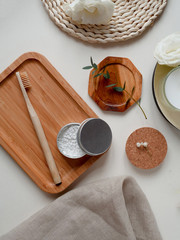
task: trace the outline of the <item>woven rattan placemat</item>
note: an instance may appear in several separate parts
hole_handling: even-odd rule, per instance
[[[113,0],[115,4],[115,8],[113,16],[108,25],[82,25],[73,23],[70,17],[66,16],[61,6],[65,3],[71,3],[73,0],[41,0],[49,14],[54,23],[61,29],[66,32],[70,35],[77,38],[90,43],[101,43],[118,42],[130,39],[135,37],[141,34],[146,28],[152,24],[157,17],[161,14],[167,3],[167,0]]]

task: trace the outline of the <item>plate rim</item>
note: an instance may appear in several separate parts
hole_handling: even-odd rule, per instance
[[[161,66],[160,64],[157,63],[159,62],[156,62],[153,73],[152,78],[152,91],[155,102],[156,105],[159,111],[162,115],[167,121],[168,122],[174,127],[179,130],[180,130],[180,127],[177,126],[173,124],[169,118],[164,114],[157,100],[156,96],[155,83],[154,85],[155,81],[155,74],[158,66]],[[171,107],[171,108],[174,112],[176,110],[177,112],[177,109],[180,113],[180,109],[177,108],[172,105],[168,100],[166,96],[165,96],[167,100],[167,101]],[[180,67],[180,65],[179,65],[175,67],[171,67],[171,68],[166,75],[166,78],[168,74],[174,69],[178,67]],[[165,66],[170,67],[166,65],[165,65],[161,65],[163,66]]]

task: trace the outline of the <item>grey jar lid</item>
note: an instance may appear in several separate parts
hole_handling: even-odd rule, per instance
[[[94,156],[102,154],[108,150],[111,144],[112,140],[112,133],[110,128],[108,124],[103,120],[99,118],[89,118],[91,119],[86,119],[80,126],[77,134],[77,138],[79,145],[84,152],[89,155]]]

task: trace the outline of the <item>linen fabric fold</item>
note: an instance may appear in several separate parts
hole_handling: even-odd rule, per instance
[[[57,199],[28,219],[11,231],[0,238],[0,240],[67,240],[162,240],[156,221],[150,206],[146,197],[133,177],[115,177],[98,181],[70,191]]]

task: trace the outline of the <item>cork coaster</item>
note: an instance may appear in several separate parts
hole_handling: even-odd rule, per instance
[[[126,145],[126,153],[128,158],[132,164],[139,168],[146,169],[150,169],[158,166],[164,159],[166,155],[167,151],[167,143],[165,137],[157,130],[152,128],[146,127],[135,130],[132,134],[131,134],[127,140]],[[147,148],[142,145],[139,147],[137,147],[136,143],[142,143],[145,142],[147,143]]]

